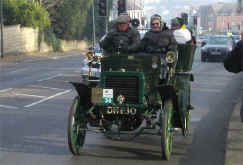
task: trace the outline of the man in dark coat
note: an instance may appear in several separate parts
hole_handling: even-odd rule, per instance
[[[238,73],[242,71],[243,71],[243,57],[242,59],[243,53],[243,31],[240,32],[241,38],[241,40],[237,42],[236,46],[235,46],[231,52],[231,53],[224,61],[224,66],[227,71],[234,73]],[[242,97],[242,101],[240,113],[241,120],[243,123],[243,99]]]
[[[161,20],[161,17],[158,15],[156,14],[151,17],[150,26],[151,24],[151,30],[147,32],[141,42],[140,47],[141,50],[146,52],[149,53],[160,53],[165,50],[168,51],[168,50],[175,51],[177,50],[177,43],[175,39],[171,30],[167,29],[168,30],[163,30],[164,26],[163,28],[164,25]]]
[[[116,23],[117,23],[116,27],[111,29],[110,31],[104,39],[100,41],[100,45],[104,50],[104,51],[108,53],[121,52],[131,52],[136,51],[139,45],[140,40],[140,36],[136,29],[135,29],[130,26],[130,17],[127,15],[120,15],[117,20]]]
[[[140,50],[147,53],[162,53],[162,52],[166,53],[166,51],[177,51],[177,44],[175,39],[171,30],[167,29],[164,28],[165,24],[162,21],[160,16],[156,14],[151,17],[150,24],[152,29],[147,32],[146,32],[140,44]],[[152,89],[157,85],[160,83],[159,72],[158,68],[154,70],[153,74],[146,76],[146,91],[148,91]],[[160,97],[158,93],[155,93],[148,97],[150,98],[151,104],[157,104],[161,102]]]
[[[238,42],[237,43],[235,47],[232,51],[234,53],[239,56],[240,62],[241,66],[240,64],[240,69],[238,69],[242,71],[243,69],[243,57],[242,59],[243,53],[243,29],[240,34],[241,38],[242,39]],[[243,97],[242,99],[241,109],[240,114],[241,120],[243,123]]]

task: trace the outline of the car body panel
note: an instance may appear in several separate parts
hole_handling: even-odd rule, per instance
[[[235,44],[233,38],[229,36],[219,35],[215,35],[209,37],[207,42],[206,45],[201,48],[201,61],[207,61],[211,60],[215,61],[215,60],[219,61],[223,61],[229,54],[233,48]]]

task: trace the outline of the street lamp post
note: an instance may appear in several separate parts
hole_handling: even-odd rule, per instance
[[[93,1],[92,8],[92,16],[93,30],[93,50],[95,46],[96,37],[95,36],[95,14],[94,9],[95,1]]]
[[[0,8],[1,22],[1,58],[3,58],[4,57],[3,52],[3,0],[1,0],[0,4]]]

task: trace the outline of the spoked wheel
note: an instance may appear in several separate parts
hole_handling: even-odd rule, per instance
[[[188,136],[190,132],[189,130],[190,122],[190,112],[191,111],[187,110],[184,117],[184,121],[183,132],[183,136]]]
[[[86,132],[86,130],[85,130],[87,126],[86,125],[85,116],[83,112],[83,108],[79,103],[79,98],[78,96],[74,98],[73,103],[70,110],[68,122],[68,140],[69,148],[73,155],[80,155],[81,152],[84,144]]]
[[[171,156],[172,152],[172,148],[173,132],[172,120],[173,110],[173,104],[172,100],[169,99],[164,101],[164,105],[162,111],[161,118],[161,145],[162,159],[169,160]]]

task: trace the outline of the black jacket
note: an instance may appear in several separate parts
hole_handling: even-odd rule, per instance
[[[232,50],[230,55],[224,60],[224,66],[226,70],[233,73],[237,73],[241,71],[243,71],[243,57],[242,59],[243,53],[243,40],[240,40],[236,45],[233,50]]]
[[[117,52],[119,48],[121,52],[127,52],[134,51],[138,48],[140,40],[140,36],[138,32],[133,28],[129,27],[128,31],[124,32],[119,32],[116,28],[112,29],[111,30],[103,40],[101,41],[100,42],[101,47],[103,48],[105,52],[111,52],[109,53],[116,52]]]
[[[171,30],[166,30],[157,32],[151,31],[147,32],[141,42],[140,47],[141,51],[144,51],[150,53],[157,53],[162,51],[163,49],[175,51],[177,50],[177,44],[173,34]]]

